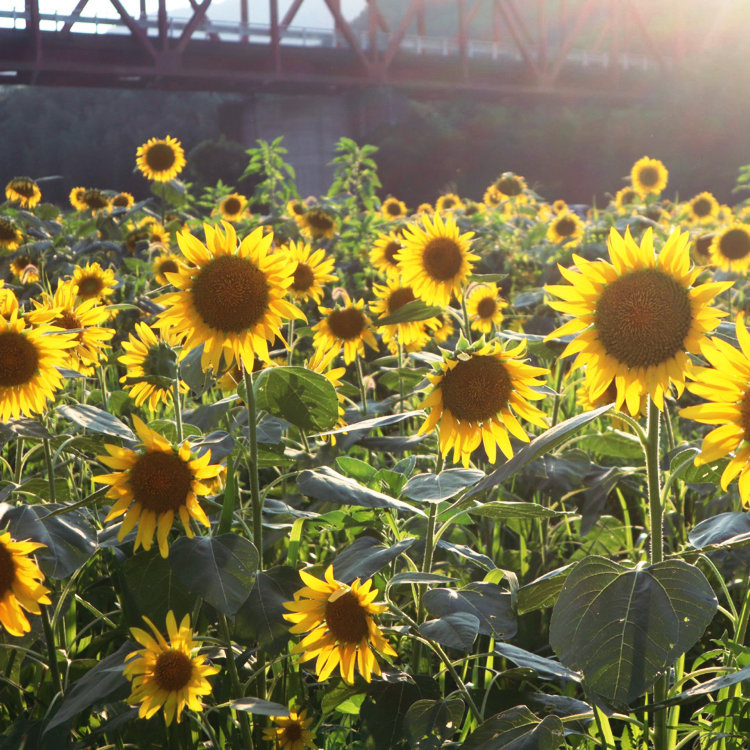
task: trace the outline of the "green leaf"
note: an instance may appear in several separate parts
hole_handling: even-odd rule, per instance
[[[548,518],[558,517],[572,514],[572,512],[564,511],[557,511],[537,503],[510,501],[493,501],[471,508],[466,508],[465,511],[471,515],[477,515],[490,518],[494,520],[521,519]]]
[[[512,708],[485,721],[473,732],[462,746],[460,750],[543,750],[554,750],[564,743],[564,725],[558,716],[550,715],[541,720],[525,706],[521,705]]]
[[[356,458],[345,456],[336,457],[336,464],[341,471],[347,476],[361,482],[370,482],[377,473],[377,469],[370,464]]]
[[[333,562],[335,579],[348,584],[357,578],[366,579],[370,578],[377,572],[394,560],[414,544],[416,538],[403,539],[390,547],[383,544],[372,536],[364,536],[357,539],[347,548],[337,556]]]
[[[387,325],[427,320],[435,317],[443,313],[444,309],[439,306],[428,306],[421,300],[414,300],[404,305],[399,308],[392,314],[374,321],[375,327],[381,327]]]
[[[131,429],[116,417],[100,408],[86,404],[75,404],[71,405],[65,404],[57,408],[58,413],[90,431],[115,437],[128,441],[137,441],[136,436]]]
[[[214,537],[180,537],[170,547],[169,561],[178,580],[187,588],[197,594],[226,615],[233,616],[248,597],[258,565],[258,552],[250,541],[236,534],[229,533]]]
[[[468,281],[470,283],[496,283],[508,278],[508,274],[500,273],[489,273],[487,274],[473,274],[469,276]]]
[[[750,680],[750,666],[746,666],[738,671],[718,677],[712,679],[700,684],[694,685],[673,698],[660,704],[654,705],[653,708],[660,706],[678,704],[695,698],[696,696],[709,694],[742,682]]]
[[[750,513],[744,512],[725,512],[709,518],[699,523],[689,532],[688,539],[691,545],[697,549],[701,549],[711,546],[727,546],[745,543],[750,539]]]
[[[471,650],[479,631],[480,620],[476,615],[466,612],[454,612],[439,618],[423,622],[419,626],[419,632],[427,638],[449,647],[465,651]]]
[[[580,675],[564,666],[558,662],[538,655],[514,645],[506,643],[495,644],[495,652],[520,667],[532,669],[541,677],[548,680],[562,679],[571,682],[579,683],[581,679]]]
[[[434,503],[439,503],[456,495],[464,489],[475,484],[485,476],[484,471],[473,469],[450,469],[442,471],[439,475],[430,473],[416,475],[409,479],[402,491],[403,495],[413,500]]]
[[[415,701],[409,708],[404,718],[404,729],[412,746],[418,746],[419,741],[426,738],[436,737],[441,743],[451,738],[460,727],[465,709],[464,702],[460,699],[455,698],[447,700],[429,700],[423,699]]]
[[[184,183],[176,179],[170,180],[172,181],[159,183],[155,182],[151,182],[151,192],[158,197],[164,200],[172,206],[177,207],[184,205],[187,199],[187,192]]]
[[[400,422],[411,417],[424,414],[423,410],[415,410],[399,414],[382,416],[359,421],[343,427],[329,430],[312,437],[345,433],[349,433],[357,431],[368,431],[378,427],[386,426]]]
[[[569,564],[552,571],[520,587],[517,593],[517,608],[518,614],[523,614],[553,605],[556,598],[562,588],[573,565]]]
[[[492,488],[506,481],[533,460],[550,451],[571,434],[599,417],[611,409],[614,404],[609,404],[590,411],[570,418],[543,433],[520,450],[510,459],[468,491],[464,497],[470,497]]]
[[[419,584],[429,585],[436,584],[445,584],[455,582],[457,579],[439,574],[431,573],[409,572],[397,574],[388,580],[387,587],[389,588],[396,585]]]
[[[256,377],[254,385],[258,409],[263,409],[275,416],[285,420],[305,431],[323,431],[332,427],[338,419],[338,400],[334,386],[322,375],[302,367],[273,367],[261,371]]]
[[[289,717],[290,713],[289,709],[281,704],[252,697],[246,697],[230,701],[230,707],[235,710],[239,710],[253,714],[268,716]]]
[[[617,430],[611,430],[605,432],[591,433],[582,437],[576,441],[576,447],[595,456],[604,456],[625,459],[643,459],[643,449],[637,436]]]

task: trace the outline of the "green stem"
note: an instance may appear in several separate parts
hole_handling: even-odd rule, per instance
[[[364,379],[361,362],[361,358],[357,355],[356,360],[356,366],[361,399],[361,412],[363,417],[367,417],[367,402],[366,389],[364,383]]]
[[[57,661],[57,652],[55,642],[54,635],[49,616],[48,605],[40,605],[42,623],[47,647],[49,665],[54,685],[59,693],[63,695],[64,693],[62,681]]]
[[[293,365],[293,359],[295,344],[294,339],[295,321],[292,317],[288,322],[287,341],[289,354],[288,355],[288,363],[290,366]]]
[[[54,468],[53,464],[49,439],[43,439],[44,454],[47,473],[48,477],[49,497],[50,502],[55,503],[56,501],[56,494]]]
[[[555,383],[554,387],[555,393],[553,404],[553,409],[551,417],[551,427],[554,427],[558,423],[561,400],[560,390],[562,386],[562,382],[564,373],[564,368],[562,360],[558,358],[555,369]]]
[[[463,289],[461,297],[461,304],[463,316],[464,329],[464,333],[470,345],[472,341],[472,337],[469,319],[467,310],[466,299],[466,289]]]
[[[102,404],[104,410],[108,412],[108,390],[106,380],[106,368],[102,366],[103,367],[96,367],[101,390]]]
[[[235,698],[240,698],[244,697],[240,684],[239,677],[235,660],[228,623],[226,615],[221,614],[219,620],[221,625],[222,635],[225,644],[227,660],[232,688],[233,694]],[[253,741],[247,714],[243,711],[237,711],[238,715],[244,748],[253,748]]]
[[[180,385],[179,374],[174,378],[173,387],[173,401],[178,445],[181,445],[184,439],[184,434],[181,410]]]
[[[20,436],[16,438],[16,448],[14,466],[14,481],[16,484],[20,484],[22,479],[23,451],[23,440]]]

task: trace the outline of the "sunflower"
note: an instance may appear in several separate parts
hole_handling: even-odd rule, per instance
[[[456,193],[447,193],[440,196],[437,200],[435,206],[435,210],[439,213],[445,211],[458,210],[463,209],[465,205],[461,198]]]
[[[62,376],[57,368],[66,366],[68,354],[65,350],[75,346],[75,334],[62,333],[57,329],[48,325],[44,325],[33,328],[28,327],[16,308],[8,318],[0,317],[0,422],[6,422],[10,419],[44,413],[47,403],[62,384]]]
[[[471,322],[471,328],[486,334],[490,334],[495,326],[499,327],[504,318],[502,310],[507,307],[507,302],[501,299],[496,283],[488,283],[475,286],[468,294],[466,302],[468,315]]]
[[[151,233],[148,229],[136,228],[127,232],[123,241],[126,251],[131,255],[135,255],[139,243],[144,242],[150,242]]]
[[[486,189],[483,195],[483,203],[490,208],[497,208],[506,198],[493,184]]]
[[[337,276],[332,273],[335,262],[333,258],[327,258],[323,249],[312,250],[308,243],[290,241],[288,245],[282,246],[281,253],[287,255],[288,259],[295,262],[293,274],[293,281],[289,289],[290,295],[295,299],[304,301],[312,299],[319,304],[324,293],[323,285],[337,280]]]
[[[21,231],[11,219],[0,217],[0,249],[8,251],[16,250],[24,241],[23,233]]]
[[[702,192],[690,200],[687,205],[690,220],[696,223],[709,223],[713,221],[718,217],[719,211],[719,204],[715,197],[709,192]]]
[[[632,209],[633,205],[640,202],[640,196],[632,187],[626,186],[619,190],[615,196],[615,205],[618,212],[622,214],[627,213],[628,210]]]
[[[734,223],[715,234],[709,250],[711,262],[723,270],[735,272],[746,272],[750,266],[750,224]]]
[[[644,156],[635,163],[631,170],[631,183],[634,190],[643,198],[650,194],[658,195],[666,188],[668,180],[668,172],[665,166],[660,160],[651,158]]]
[[[584,233],[584,224],[578,216],[572,212],[558,213],[549,226],[546,237],[548,241],[565,245],[566,246],[574,246],[579,245]]]
[[[147,179],[159,182],[167,182],[176,178],[186,164],[184,152],[180,141],[168,135],[165,139],[150,138],[145,144],[138,147],[136,154],[136,166]]]
[[[138,229],[145,233],[145,239],[147,239],[150,245],[157,245],[164,249],[170,248],[170,237],[169,233],[162,224],[153,217],[147,216],[138,223]]]
[[[563,199],[558,199],[553,202],[552,206],[552,210],[556,213],[565,213],[569,211],[567,203]]]
[[[12,288],[5,287],[5,281],[0,278],[0,317],[9,318],[15,313],[17,314],[19,309],[19,302]]]
[[[299,223],[302,234],[307,237],[313,239],[328,238],[330,239],[334,237],[336,230],[336,219],[332,214],[320,208],[309,208],[300,218]]]
[[[489,462],[495,463],[497,445],[508,459],[513,455],[508,433],[527,443],[529,438],[513,412],[535,425],[544,427],[543,413],[527,401],[541,399],[545,396],[533,389],[545,385],[537,376],[548,374],[548,369],[531,366],[521,359],[525,352],[525,340],[511,350],[503,350],[498,341],[480,345],[471,352],[459,352],[438,364],[439,373],[427,376],[434,387],[421,406],[432,410],[417,434],[426,434],[439,425],[440,450],[444,458],[453,449],[453,463],[460,461],[468,468],[471,454],[483,443]]]
[[[154,259],[152,265],[152,269],[154,277],[158,284],[164,286],[171,283],[166,274],[175,274],[179,273],[182,266],[182,258],[174,253],[167,252],[157,255]]]
[[[711,261],[710,250],[715,234],[702,234],[693,239],[692,251],[695,261],[702,265],[708,265]]]
[[[130,209],[134,204],[135,200],[133,195],[128,192],[119,192],[110,200],[110,206],[111,210],[120,209]]]
[[[639,413],[642,394],[649,394],[659,409],[663,409],[663,397],[673,383],[681,394],[689,362],[688,353],[698,353],[706,333],[715,329],[724,313],[707,305],[715,296],[732,285],[729,281],[692,286],[702,269],[690,267],[688,233],[673,232],[659,254],[655,257],[651,227],[646,231],[639,246],[627,230],[623,238],[613,227],[609,236],[610,261],[590,261],[573,254],[578,271],[560,267],[560,272],[571,284],[546,286],[547,292],[561,299],[549,303],[552,308],[575,317],[547,337],[579,334],[565,349],[561,356],[578,355],[572,369],[585,366],[591,401],[596,400],[614,379],[617,390],[617,409],[625,402],[632,415]]]
[[[78,287],[78,296],[82,299],[97,299],[102,300],[112,295],[117,282],[115,278],[114,270],[110,269],[104,269],[97,263],[91,263],[83,267],[79,266],[75,267],[72,279],[73,283]]]
[[[689,375],[691,380],[686,387],[692,393],[709,402],[684,408],[680,412],[681,416],[704,424],[717,425],[704,437],[700,452],[695,459],[695,465],[710,463],[735,451],[734,455],[723,471],[720,482],[722,489],[726,492],[731,481],[739,475],[739,491],[744,508],[750,508],[750,336],[744,322],[744,313],[739,313],[736,322],[736,333],[740,346],[740,351],[719,337],[705,342],[700,351],[712,367],[694,367]]]
[[[425,329],[425,320],[382,325],[379,329],[382,339],[392,353],[397,353],[399,342],[405,351],[412,351],[424,348],[430,338]],[[411,287],[402,285],[393,279],[386,285],[374,284],[373,290],[377,299],[370,304],[371,311],[381,319],[393,314],[402,307],[416,299]]]
[[[183,356],[197,346],[204,345],[201,361],[205,370],[211,364],[215,372],[219,372],[222,352],[228,368],[238,359],[247,370],[252,370],[255,357],[268,361],[268,342],[279,336],[283,319],[305,318],[298,309],[283,299],[293,281],[294,262],[282,253],[269,253],[273,240],[273,234],[265,234],[262,228],[256,229],[238,245],[236,232],[230,223],[223,222],[224,232],[204,223],[205,245],[187,231],[179,233],[177,237],[181,251],[191,265],[181,268],[178,275],[171,275],[170,280],[180,291],[164,295],[157,300],[168,308],[160,315],[157,326],[162,329],[173,329],[176,334],[186,336]]]
[[[111,317],[107,308],[98,304],[98,299],[92,298],[82,301],[77,298],[77,288],[74,283],[59,281],[54,295],[43,291],[41,302],[32,299],[35,309],[27,314],[28,320],[34,324],[45,324],[68,330],[75,331],[75,346],[68,351],[69,359],[66,366],[83,374],[93,374],[92,368],[98,364],[105,355],[105,350],[109,348],[107,343],[115,334],[114,329],[101,326]]]
[[[525,196],[526,184],[524,178],[511,172],[505,172],[491,186],[500,194],[502,200],[512,199],[519,200],[523,200]]]
[[[110,200],[105,196],[103,192],[97,189],[87,189],[80,196],[80,202],[86,207],[82,210],[89,210],[94,216],[102,211],[110,209]]]
[[[443,343],[454,334],[455,328],[453,319],[448,313],[442,313],[435,317],[425,322],[430,331],[430,339],[437,344]]]
[[[288,201],[285,208],[288,216],[293,219],[299,224],[306,211],[305,203],[298,199],[294,199],[289,201]]]
[[[22,284],[32,284],[38,282],[40,277],[39,269],[34,260],[30,256],[23,254],[19,254],[14,257],[10,264],[10,269]]]
[[[453,216],[449,215],[444,221],[438,212],[433,217],[423,216],[420,224],[409,225],[404,231],[403,240],[404,248],[395,255],[401,267],[403,284],[411,286],[416,296],[431,305],[448,305],[453,294],[460,295],[462,286],[472,271],[473,262],[480,258],[470,252],[470,244],[473,232],[461,234]]]
[[[311,717],[307,718],[305,709],[298,714],[291,710],[289,717],[270,716],[271,720],[276,726],[263,728],[263,740],[273,743],[276,750],[305,750],[310,749],[315,750],[314,733],[309,728],[313,721]]]
[[[334,349],[338,355],[343,347],[345,364],[353,363],[357,356],[365,357],[365,343],[377,351],[377,342],[371,330],[371,321],[363,311],[365,301],[361,299],[353,303],[344,291],[345,304],[342,308],[337,307],[333,309],[321,306],[318,311],[325,317],[313,327],[314,334],[313,343],[316,350],[323,351]]]
[[[155,530],[160,553],[165,559],[168,555],[168,535],[177,512],[189,538],[194,536],[189,522],[191,517],[208,528],[210,524],[196,497],[211,494],[202,480],[219,476],[221,466],[211,464],[210,450],[199,457],[193,457],[187,440],[176,451],[165,438],[151,429],[138,416],[132,416],[135,428],[145,450],[138,452],[105,443],[109,455],[97,458],[116,472],[93,477],[94,482],[111,485],[106,497],[118,498],[105,519],[105,523],[126,514],[117,537],[121,541],[138,523],[138,530],[134,548],[136,552],[141,545],[147,552],[151,548]]]
[[[19,203],[22,208],[33,208],[41,201],[41,191],[38,185],[33,179],[26,177],[16,177],[7,184],[5,189],[5,193],[7,200]]]
[[[372,578],[363,584],[359,578],[349,586],[334,579],[333,566],[329,565],[322,581],[303,570],[299,572],[305,586],[294,593],[294,601],[284,603],[284,607],[293,613],[284,615],[285,619],[293,624],[289,631],[294,634],[309,633],[293,649],[293,653],[302,653],[302,661],[316,660],[315,670],[319,681],[327,679],[337,666],[344,681],[353,685],[356,666],[369,684],[372,674],[381,675],[381,670],[371,648],[385,655],[396,656],[395,652],[385,639],[371,616],[387,610],[385,605],[373,603],[378,594],[377,589],[372,588]]]
[[[370,261],[377,271],[387,276],[391,276],[399,273],[399,265],[395,255],[402,249],[402,241],[400,236],[394,232],[390,232],[386,234],[379,234],[374,242],[369,254]]]
[[[176,355],[169,341],[157,336],[145,322],[141,321],[135,323],[135,335],[129,334],[128,341],[123,341],[122,346],[125,353],[117,360],[126,367],[126,373],[120,380],[128,394],[135,402],[136,407],[148,402],[151,409],[155,409],[159,403],[169,404],[173,397],[173,383],[177,373]],[[183,395],[188,392],[188,385],[181,380],[178,387]]]
[[[85,211],[88,207],[82,200],[82,196],[87,192],[87,188],[78,186],[72,189],[69,194],[69,201],[72,207],[77,211]]]
[[[415,215],[426,214],[430,215],[434,213],[435,210],[431,203],[424,202],[424,203],[419,204],[415,212]]]
[[[247,203],[247,199],[243,196],[237,193],[232,193],[221,200],[218,210],[223,220],[231,222],[239,221],[245,213]]]
[[[211,694],[212,687],[207,678],[218,673],[219,669],[205,663],[207,658],[198,654],[200,643],[194,640],[189,615],[185,615],[178,627],[174,613],[171,609],[166,615],[167,640],[147,617],[143,618],[152,631],[153,636],[146,630],[134,627],[130,629],[132,636],[143,648],[130,653],[125,658],[124,676],[133,683],[128,703],[132,705],[139,704],[139,718],[150,718],[163,708],[166,724],[170,725],[174,718],[179,724],[184,707],[196,712],[202,711],[203,707],[200,696]]]
[[[389,197],[382,203],[381,210],[381,214],[386,218],[391,220],[403,217],[409,213],[404,202],[393,197]]]
[[[0,534],[0,623],[10,635],[19,637],[31,631],[31,627],[23,610],[37,615],[41,614],[40,604],[50,605],[51,601],[47,595],[51,591],[43,586],[44,575],[30,555],[36,550],[46,545],[28,541],[15,541],[7,531]]]

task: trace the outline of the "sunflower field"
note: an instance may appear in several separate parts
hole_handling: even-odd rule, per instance
[[[43,201],[44,180],[8,177],[0,227],[0,748],[163,748],[392,749],[747,748],[750,735],[750,513],[750,337],[744,315],[750,254],[750,204],[721,205],[709,191],[682,202],[667,198],[668,169],[659,159],[643,157],[602,208],[545,201],[520,175],[504,172],[475,200],[447,192],[416,208],[379,193],[375,148],[340,139],[333,182],[326,195],[300,197],[281,139],[249,149],[246,174],[257,179],[253,196],[223,184],[197,192],[179,176],[187,161],[178,138],[152,138],[133,155],[147,196],[76,186],[64,208]],[[744,168],[737,189],[750,185],[750,169]]]

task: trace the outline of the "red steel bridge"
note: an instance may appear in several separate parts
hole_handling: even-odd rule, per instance
[[[312,93],[380,85],[414,91],[451,93],[459,90],[503,94],[601,95],[623,97],[641,94],[652,80],[677,69],[688,56],[691,60],[717,42],[716,30],[735,0],[714,0],[700,29],[687,29],[678,16],[667,41],[654,35],[653,15],[658,14],[659,0],[403,0],[394,19],[393,3],[382,0],[367,0],[355,21],[347,12],[349,0],[322,0],[330,16],[326,30],[294,25],[299,11],[309,0],[273,0],[237,0],[237,21],[218,21],[211,18],[212,0],[194,0],[179,14],[168,9],[166,0],[142,0],[79,0],[64,13],[47,13],[39,0],[1,0],[0,5],[0,84],[64,85],[222,91]],[[432,14],[448,9],[456,21],[443,36],[427,33]],[[262,4],[264,23],[254,22]]]

